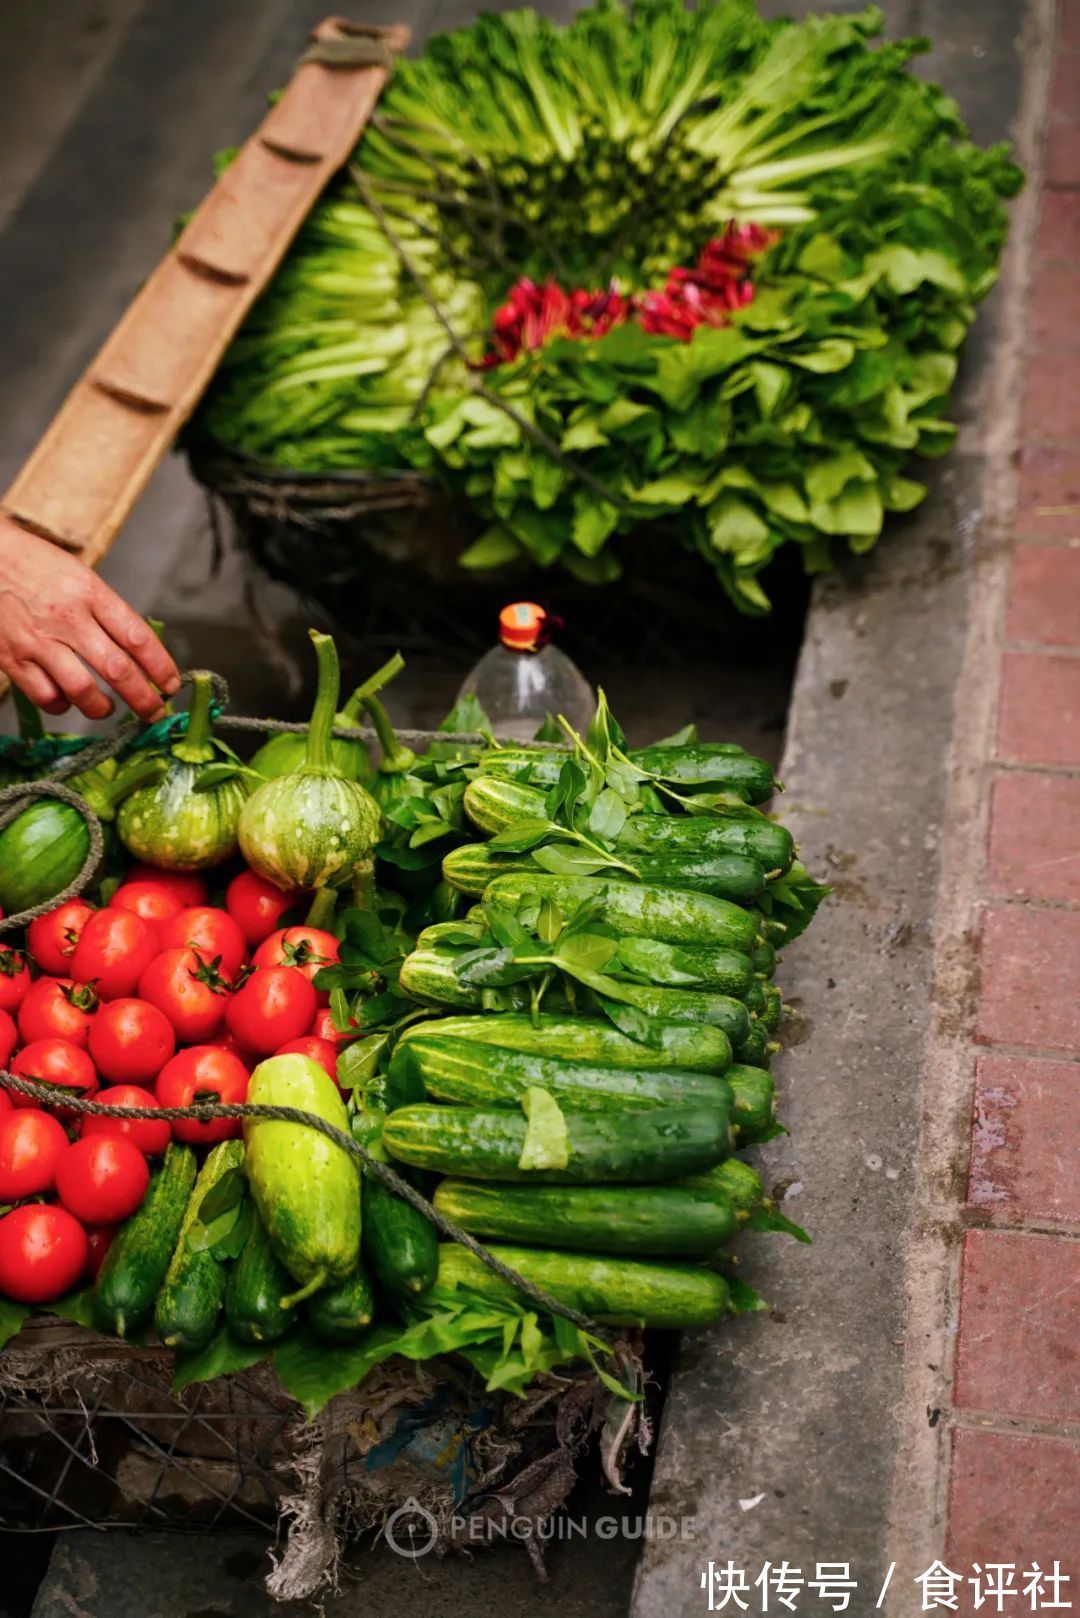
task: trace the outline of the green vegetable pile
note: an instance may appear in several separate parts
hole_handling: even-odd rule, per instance
[[[225,1097],[313,1114],[353,1137],[535,1288],[575,1315],[569,1319],[488,1267],[325,1134],[289,1119],[212,1120],[178,1119],[142,1165],[142,1147],[123,1143],[143,1174],[141,1198],[118,1223],[93,1287],[15,1276],[0,1304],[0,1344],[36,1306],[135,1342],[152,1333],[175,1354],[177,1389],[270,1359],[283,1387],[312,1414],[389,1357],[463,1356],[490,1389],[523,1394],[543,1371],[584,1362],[619,1396],[629,1393],[605,1328],[697,1329],[761,1304],[732,1259],[732,1244],[744,1229],[805,1235],[769,1202],[758,1173],[737,1154],[779,1131],[770,1062],[782,1013],[776,951],[807,927],[827,890],[807,876],[789,832],[764,811],[776,787],[770,765],[733,745],[700,742],[691,728],[647,748],[630,748],[603,695],[586,734],[523,747],[497,744],[474,698],[457,705],[442,728],[481,734],[475,743],[435,737],[419,756],[396,738],[379,694],[403,665],[397,656],[357,689],[340,712],[372,717],[382,750],[375,768],[362,744],[332,754],[329,731],[341,699],[334,643],[312,632],[320,676],[311,721],[299,743],[271,738],[246,766],[211,734],[210,675],[196,676],[188,719],[155,728],[96,791],[133,779],[106,874],[72,926],[116,923],[139,955],[112,965],[133,975],[101,994],[165,1020],[186,1047],[176,1058],[139,1047],[139,1072],[158,1092],[133,1091],[145,1110]],[[240,939],[233,963],[201,958],[198,943],[157,953],[153,924],[118,901],[151,903],[188,935]],[[13,1193],[17,1221],[40,1212],[76,1224],[47,1176]],[[30,992],[33,927],[24,951],[8,949],[11,994]],[[224,1024],[248,1058],[206,1043]],[[116,1078],[109,1047],[86,1036],[105,1077]],[[179,1091],[166,1070],[207,1061]],[[159,963],[177,973],[177,997],[161,991]],[[122,845],[134,832],[137,876]]]
[[[684,7],[680,0],[604,1],[558,29],[528,10],[491,16],[431,41],[421,57],[400,64],[351,164],[313,212],[285,264],[226,356],[198,417],[196,433],[270,466],[313,472],[421,469],[471,505],[488,526],[460,560],[478,570],[523,557],[599,584],[619,576],[623,536],[635,530],[699,552],[743,611],[768,610],[760,573],[785,541],[799,544],[807,571],[828,570],[842,545],[861,553],[876,543],[886,513],[910,510],[925,492],[905,463],[947,451],[956,433],[946,414],[958,353],[978,302],[993,284],[1006,226],[1003,202],[1021,182],[1005,147],[974,148],[951,99],[906,70],[926,41],[874,43],[880,11],[766,23],[748,0]],[[691,263],[733,220],[773,230],[776,240],[752,266],[752,299],[721,325],[702,323],[687,341],[633,324],[572,340],[555,332],[483,370],[496,311],[519,282],[662,296],[668,272]]]

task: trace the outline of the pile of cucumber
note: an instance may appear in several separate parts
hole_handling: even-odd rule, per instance
[[[594,746],[568,781],[565,752],[491,748],[474,765],[463,806],[480,840],[457,847],[443,859],[443,880],[474,902],[463,919],[426,927],[401,969],[402,988],[443,1015],[405,1029],[391,1062],[392,1093],[407,1100],[388,1114],[381,1138],[389,1156],[416,1172],[439,1176],[433,1205],[530,1280],[602,1322],[685,1327],[708,1325],[731,1308],[729,1288],[716,1262],[744,1226],[768,1208],[759,1176],[735,1154],[777,1133],[775,1086],[769,1070],[783,1005],[773,978],[779,945],[806,925],[825,891],[806,877],[789,831],[759,810],[776,789],[770,765],[736,747],[691,741],[635,751],[608,747],[598,781]],[[452,1243],[440,1251],[439,1277],[500,1297],[507,1286]],[[587,813],[614,779],[622,804]],[[585,852],[576,860],[543,860],[543,848]],[[591,846],[612,863],[586,870]]]

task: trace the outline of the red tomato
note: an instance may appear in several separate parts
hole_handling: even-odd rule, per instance
[[[311,1036],[330,1042],[339,1049],[354,1036],[349,1031],[340,1031],[335,1028],[330,1010],[325,1007],[320,1007],[309,1031]],[[350,1030],[359,1026],[354,1019],[350,1019]]]
[[[74,1142],[57,1162],[55,1176],[56,1191],[61,1203],[84,1224],[115,1224],[127,1218],[140,1206],[149,1184],[149,1170],[144,1155],[131,1141],[107,1136],[90,1136]]]
[[[248,944],[257,945],[269,936],[278,926],[283,916],[301,901],[300,893],[280,889],[251,870],[244,870],[231,881],[226,891],[226,907],[230,915],[238,924]]]
[[[218,1030],[224,1017],[230,989],[229,984],[192,949],[176,948],[163,952],[144,970],[138,985],[139,998],[156,1007],[168,1018],[180,1043],[201,1043],[211,1038]]]
[[[234,978],[247,958],[246,942],[240,927],[226,911],[207,906],[187,908],[177,913],[161,930],[161,950],[185,947],[193,948],[208,962],[217,963],[222,974],[229,979]]]
[[[216,1046],[200,1045],[181,1051],[168,1063],[159,1076],[156,1088],[158,1102],[163,1107],[188,1107],[202,1102],[241,1103],[246,1099],[250,1073],[237,1056]],[[238,1136],[241,1131],[241,1119],[223,1119],[203,1123],[196,1120],[174,1120],[171,1127],[176,1139],[194,1144],[207,1144]]]
[[[7,1090],[0,1086],[0,1120],[14,1110],[12,1101]]]
[[[133,913],[122,909],[108,908],[95,913],[84,926],[72,959],[72,973],[81,983],[92,983],[103,1001],[134,995],[141,974],[159,952],[157,933],[154,926]]]
[[[95,1280],[116,1232],[116,1226],[99,1226],[86,1230],[88,1252],[86,1268],[84,1274],[88,1280]]]
[[[31,1204],[15,1209],[0,1220],[0,1292],[20,1303],[37,1304],[55,1301],[74,1286],[84,1273],[87,1264],[88,1246],[86,1234],[79,1222],[63,1208],[47,1205]]]
[[[30,923],[27,934],[28,951],[43,971],[56,976],[65,976],[70,972],[71,960],[83,928],[95,908],[79,897],[68,901]]]
[[[163,1012],[156,1006],[135,998],[113,1000],[102,1007],[90,1028],[89,1052],[102,1078],[111,1083],[137,1083],[154,1078],[175,1052],[176,1039],[173,1027]]]
[[[53,1188],[56,1163],[69,1145],[67,1132],[55,1117],[36,1109],[25,1109],[0,1117],[0,1202],[14,1202],[49,1191]]]
[[[7,1068],[12,1054],[18,1042],[18,1031],[14,1020],[8,1011],[0,1011],[0,1068]],[[0,1094],[5,1093],[0,1090]]]
[[[173,892],[182,907],[205,905],[208,898],[208,888],[205,880],[197,874],[160,869],[138,861],[128,872],[127,883],[138,881],[150,881]]]
[[[98,1007],[98,996],[92,987],[69,978],[40,978],[31,987],[18,1011],[18,1027],[22,1043],[28,1043],[47,1038],[58,1038],[81,1047],[87,1047],[90,1026]]]
[[[156,880],[140,879],[133,881],[129,880],[118,887],[109,902],[110,907],[129,911],[158,928],[180,912],[183,907],[181,900],[171,888]]]
[[[337,1053],[334,1045],[328,1040],[308,1035],[285,1044],[274,1055],[297,1054],[306,1056],[320,1064],[330,1077],[336,1081],[336,1067]]]
[[[236,992],[230,1000],[226,1015],[227,1027],[242,1044],[260,1056],[270,1055],[283,1044],[300,1037],[308,1030],[317,1007],[317,992],[301,971],[292,967],[271,967],[256,971]]]
[[[226,1029],[222,1029],[213,1039],[203,1042],[217,1048],[228,1051],[233,1054],[251,1071],[258,1061],[258,1056],[246,1047],[230,1032]]]
[[[300,925],[275,932],[260,945],[253,957],[253,964],[258,968],[274,966],[290,966],[298,968],[311,982],[322,967],[336,963],[339,959],[339,942],[330,932]],[[329,991],[318,991],[320,1005],[329,1003]]]
[[[52,1038],[35,1041],[23,1048],[13,1060],[11,1070],[14,1075],[47,1085],[59,1092],[67,1089],[89,1100],[98,1091],[98,1079],[92,1060],[85,1050],[64,1040]],[[15,1109],[35,1108],[54,1104],[25,1098],[12,1090],[11,1099]]]
[[[24,953],[0,942],[0,1009],[9,1012],[17,1011],[31,985],[31,980]]]
[[[85,1118],[82,1129],[82,1138],[99,1135],[130,1140],[146,1157],[155,1157],[164,1153],[171,1137],[171,1127],[168,1121],[149,1117],[145,1121],[89,1114]],[[114,1106],[136,1109],[152,1114],[159,1110],[159,1104],[154,1094],[134,1084],[122,1084],[111,1087],[101,1099]]]

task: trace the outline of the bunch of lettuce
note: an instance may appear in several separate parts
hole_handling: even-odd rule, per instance
[[[768,609],[759,573],[786,540],[799,544],[808,571],[830,567],[837,541],[859,552],[875,543],[886,512],[910,509],[924,491],[904,470],[910,456],[944,453],[955,434],[945,415],[959,350],[979,300],[993,283],[1007,223],[1002,202],[1021,182],[1006,150],[970,145],[953,102],[907,70],[924,41],[874,44],[880,12],[765,23],[749,0],[721,0],[689,10],[678,0],[603,1],[560,30],[529,11],[505,13],[437,38],[394,76],[348,172],[334,185],[225,359],[197,426],[217,441],[264,462],[317,472],[414,467],[442,481],[488,521],[483,537],[462,556],[466,567],[487,568],[523,555],[600,583],[620,573],[619,536],[638,529],[700,552],[744,611]],[[688,265],[731,220],[773,228],[780,238],[753,266],[754,299],[723,327],[700,327],[688,342],[622,327],[599,339],[561,340],[480,373],[493,313],[520,276],[630,292],[661,286],[673,264]]]

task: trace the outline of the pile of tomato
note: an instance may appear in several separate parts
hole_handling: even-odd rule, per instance
[[[338,959],[338,941],[325,929],[279,925],[302,901],[245,869],[228,884],[223,905],[212,905],[202,877],[135,866],[103,907],[72,899],[31,923],[23,950],[0,943],[0,1068],[49,1087],[57,1098],[44,1106],[0,1085],[0,1294],[27,1305],[54,1301],[96,1274],[116,1227],[139,1207],[149,1185],[149,1161],[163,1154],[171,1138],[206,1145],[240,1133],[240,1120],[166,1120],[160,1110],[245,1100],[252,1068],[263,1058],[288,1050],[313,1056],[334,1078],[337,1041],[325,995],[313,986],[317,971]],[[93,1098],[140,1111],[138,1120],[79,1115],[64,1097]]]

